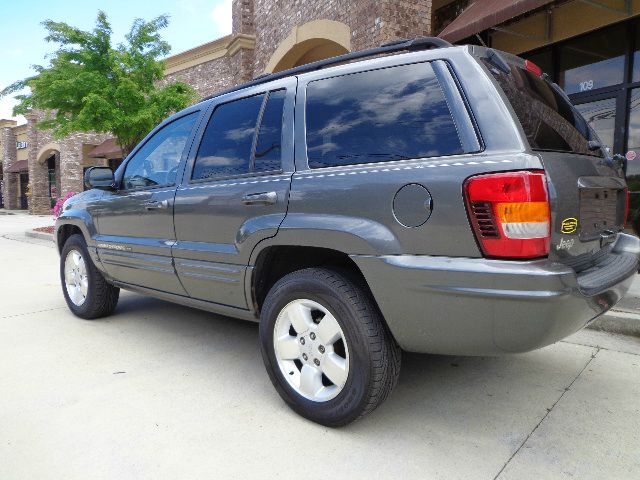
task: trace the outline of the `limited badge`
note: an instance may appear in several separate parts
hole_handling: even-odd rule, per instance
[[[572,217],[568,217],[570,218],[566,218],[562,221],[561,228],[561,233],[566,234],[570,234],[576,232],[578,223],[576,218]]]

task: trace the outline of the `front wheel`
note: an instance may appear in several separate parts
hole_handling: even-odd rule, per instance
[[[397,382],[400,366],[400,350],[388,331],[369,295],[359,284],[340,271],[323,268],[310,268],[288,274],[276,283],[265,299],[261,315],[260,334],[263,360],[271,380],[279,394],[291,408],[301,415],[320,424],[335,427],[345,425],[372,411],[385,400]]]
[[[114,310],[117,304],[119,296],[119,288],[109,285],[91,259],[84,238],[78,234],[73,234],[65,243],[61,253],[60,266],[60,273],[63,293],[68,307],[76,316],[86,319],[93,319],[110,315]]]

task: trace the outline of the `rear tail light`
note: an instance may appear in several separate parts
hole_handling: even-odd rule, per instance
[[[468,179],[464,185],[468,215],[477,240],[484,255],[488,257],[511,258],[536,258],[548,255],[550,240],[550,209],[545,174],[541,171],[519,171],[475,176]]]
[[[543,76],[543,72],[541,68],[537,65],[529,60],[525,60],[525,69],[531,73],[539,77]]]

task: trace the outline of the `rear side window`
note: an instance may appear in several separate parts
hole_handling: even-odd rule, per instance
[[[598,149],[593,151],[588,150],[588,140],[598,140],[582,116],[560,90],[560,89],[544,79],[518,66],[510,64],[510,74],[500,70],[484,59],[485,65],[496,79],[507,97],[521,124],[532,149],[578,153],[596,156],[603,156],[602,150]]]
[[[417,63],[352,74],[310,82],[307,88],[306,118],[308,163],[311,168],[315,168],[449,155],[464,153],[463,149],[444,95],[430,63]]]

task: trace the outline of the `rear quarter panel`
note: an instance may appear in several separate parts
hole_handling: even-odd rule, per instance
[[[523,153],[524,147],[518,129],[511,118],[509,111],[485,73],[463,46],[382,58],[304,75],[299,78],[296,106],[296,172],[292,179],[288,213],[277,235],[277,242],[331,248],[350,254],[383,255],[396,254],[433,255],[477,257],[481,255],[469,224],[464,203],[463,184],[467,177],[481,173],[542,167],[536,156]],[[478,127],[482,151],[470,154],[311,169],[307,164],[305,121],[307,85],[314,80],[361,71],[432,60],[446,61],[468,106],[469,113]],[[405,185],[416,183],[424,186],[431,194],[433,209],[428,221],[421,226],[409,228],[402,225],[396,218],[393,211],[394,196]]]

